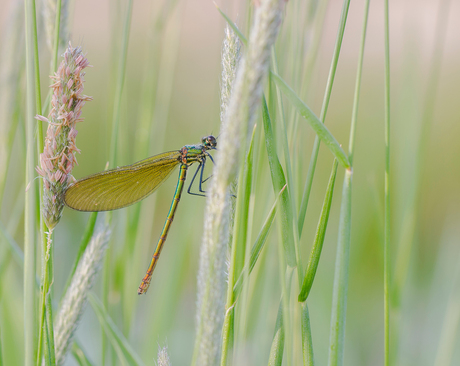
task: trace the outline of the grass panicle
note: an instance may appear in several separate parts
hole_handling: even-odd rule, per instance
[[[97,231],[93,236],[78,266],[71,283],[63,299],[62,304],[55,322],[55,336],[56,358],[56,364],[59,365],[63,364],[72,343],[72,339],[81,317],[86,303],[87,295],[92,286],[101,267],[110,236],[110,231],[107,225]]]
[[[225,116],[231,96],[241,55],[241,43],[235,32],[227,25],[225,29],[224,40],[223,40],[221,61],[222,65],[221,79],[220,108],[220,115],[221,123],[225,124]],[[232,342],[233,318],[233,290],[231,295],[229,291],[233,288],[234,273],[232,264],[234,259],[232,255],[229,261],[227,270],[228,274],[227,303],[223,329],[222,332],[222,353],[221,364],[225,365],[227,361],[227,352]],[[235,214],[235,199],[230,198],[230,202],[229,215],[228,238],[227,240],[228,244],[232,243],[234,225],[233,224]],[[231,182],[230,193],[235,194],[237,189],[236,179]],[[235,245],[232,249],[232,253],[236,247]]]
[[[83,53],[80,47],[73,48],[70,43],[64,55],[64,59],[55,75],[51,77],[54,81],[53,85],[52,108],[47,118],[43,116],[35,116],[48,124],[44,150],[40,157],[40,167],[35,168],[44,180],[44,199],[42,211],[47,226],[51,231],[60,220],[64,204],[64,194],[68,185],[73,179],[71,172],[77,161],[75,155],[79,150],[76,146],[76,139],[77,133],[76,124],[81,121],[82,107],[92,98],[83,94],[85,68],[89,66],[89,62]]]
[[[239,164],[244,157],[246,146],[261,98],[264,80],[267,75],[270,55],[270,50],[276,39],[281,21],[283,1],[274,0],[264,0],[256,10],[255,18],[247,50],[241,62],[222,128],[222,134],[219,141],[219,150],[216,156],[216,163],[210,185],[207,201],[207,209],[205,217],[203,242],[201,248],[198,278],[197,331],[193,360],[193,365],[216,365],[220,357],[220,344],[224,312],[226,285],[226,250],[228,241],[229,201],[228,188],[238,169]]]
[[[167,346],[163,346],[165,347],[159,347],[157,359],[157,366],[171,366],[170,358],[169,358]]]

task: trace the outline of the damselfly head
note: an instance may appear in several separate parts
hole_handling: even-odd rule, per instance
[[[217,142],[215,137],[211,135],[207,136],[202,138],[202,144],[208,149],[215,149]]]

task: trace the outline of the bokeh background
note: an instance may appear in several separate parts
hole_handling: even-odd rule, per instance
[[[460,314],[460,188],[460,111],[458,105],[460,93],[460,2],[440,0],[404,0],[390,2],[391,92],[391,196],[392,320],[391,324],[392,358],[396,365],[433,365],[441,346],[452,346],[450,365],[460,364],[458,325]],[[212,1],[164,0],[157,2],[135,0],[133,8],[122,107],[117,165],[125,165],[155,154],[199,142],[202,136],[220,133],[219,110],[220,56],[225,22]],[[137,296],[136,290],[146,268],[171,201],[176,183],[175,174],[153,195],[142,202],[138,234],[134,241],[127,233],[134,217],[132,208],[114,212],[112,238],[109,251],[109,313],[147,365],[152,364],[159,346],[167,345],[173,366],[190,363],[195,333],[196,276],[206,200],[184,194],[147,296]],[[383,2],[371,0],[355,150],[350,275],[346,330],[345,365],[383,365],[383,284],[384,81]],[[103,170],[108,160],[115,89],[126,1],[78,1],[69,2],[69,34],[73,46],[81,45],[93,67],[87,70],[85,92],[94,99],[85,106],[76,144],[81,150],[73,175],[77,178]],[[276,47],[280,74],[319,116],[342,6],[342,1],[290,1],[286,2],[285,17]],[[237,359],[240,365],[267,365],[280,297],[277,242],[278,236],[275,226],[251,281],[247,332],[238,344]],[[347,148],[364,5],[364,0],[352,0],[326,124],[335,137]],[[309,301],[316,364],[327,363],[333,277],[343,170],[339,169],[337,184],[321,261]],[[14,144],[9,156],[0,213],[0,221],[21,248],[23,241],[25,109],[2,104],[2,138],[14,131]],[[0,246],[1,270],[0,327],[4,365],[20,365],[23,361],[23,275],[3,238]],[[24,101],[25,95],[23,23],[23,1],[0,0],[2,96]],[[54,297],[59,300],[89,215],[67,209],[56,231]],[[304,265],[311,248],[333,157],[325,147],[321,148],[301,245]],[[258,122],[256,144],[259,154],[254,195],[253,242],[274,200],[261,126]],[[314,138],[312,130],[300,119],[298,131],[291,143],[299,205]],[[77,341],[96,365],[100,363],[101,329],[91,307],[87,308],[77,333]],[[47,93],[50,56],[45,39],[42,2],[38,2],[42,95]],[[221,1],[216,3],[247,33],[249,1]],[[312,73],[299,77],[302,66],[307,60],[315,35],[320,39]],[[11,64],[21,70],[13,83],[3,75],[13,75],[5,66]],[[295,364],[300,364],[300,344],[294,343]],[[445,35],[436,37],[438,21],[445,26]],[[93,291],[102,293],[102,272]],[[447,328],[451,331],[449,341],[442,340]],[[77,364],[69,355],[65,365]],[[140,148],[148,140],[148,152]],[[153,124],[151,133],[144,127]],[[448,10],[438,15],[445,5]]]

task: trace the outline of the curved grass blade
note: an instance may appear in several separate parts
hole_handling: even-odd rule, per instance
[[[246,46],[247,46],[247,40],[246,38],[233,21],[220,9],[218,5],[214,2],[214,4],[219,12],[224,18],[227,22],[228,24],[239,38],[242,43]]]
[[[180,163],[179,159],[180,155],[180,151],[173,151],[160,154],[138,162],[134,164],[98,173],[77,181],[68,188],[65,194],[65,201],[66,205],[74,209],[82,211],[104,211],[117,209],[125,207],[137,202],[154,192],[155,189],[169,177],[175,167]]]
[[[306,301],[312,286],[318,266],[328,222],[336,176],[338,164],[337,159],[334,159],[332,170],[327,189],[322,209],[315,236],[314,244],[312,248],[306,272],[303,281],[301,291],[298,297],[298,301],[302,302]]]
[[[100,301],[91,291],[88,295],[88,299],[100,323],[119,358],[122,363],[130,365],[144,365],[127,340],[115,324],[106,311]]]
[[[88,219],[84,234],[81,240],[79,250],[72,269],[69,275],[62,294],[61,301],[64,296],[65,295],[74,275],[81,258],[85,251],[94,232],[94,230],[97,218],[97,212],[93,212]]]
[[[72,349],[72,354],[75,360],[79,365],[80,366],[94,366],[93,364],[88,358],[84,352],[81,348],[77,343],[78,342],[74,342]]]
[[[317,135],[328,147],[343,167],[348,168],[351,166],[347,156],[335,138],[326,127],[314,113],[297,95],[280,76],[272,72],[271,75],[276,84],[282,90],[284,95],[288,98],[301,116],[305,118]]]
[[[263,248],[274,220],[276,212],[277,205],[280,197],[288,185],[285,185],[280,192],[273,205],[267,217],[251,250],[251,253],[249,263],[249,274],[251,273],[256,263]],[[244,282],[244,276],[243,278],[244,268],[235,284],[233,289],[234,293],[234,298],[237,298]]]
[[[310,320],[309,314],[308,307],[306,302],[302,303],[301,316],[301,326],[302,340],[302,344],[303,366],[314,366],[314,359],[312,338]]]
[[[264,128],[266,146],[273,186],[275,192],[280,192],[286,184],[286,180],[283,169],[279,161],[276,151],[275,141],[271,125],[271,121],[265,97],[263,95],[262,108],[262,113]],[[283,245],[285,252],[286,261],[290,267],[296,267],[296,259],[293,234],[292,229],[292,215],[291,202],[288,191],[286,190],[281,194],[280,205],[280,214],[282,229],[282,235]]]
[[[270,353],[268,365],[271,366],[281,366],[283,357],[284,349],[284,343],[285,337],[283,323],[283,312],[282,301],[280,301],[275,328],[275,332],[272,343]]]

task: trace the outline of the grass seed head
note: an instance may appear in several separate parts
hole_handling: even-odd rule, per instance
[[[63,195],[68,185],[73,179],[70,173],[77,161],[74,153],[81,152],[76,146],[76,139],[77,133],[76,124],[82,121],[81,115],[83,106],[92,98],[83,94],[84,74],[83,70],[90,65],[80,47],[73,48],[70,44],[63,56],[63,60],[54,76],[50,76],[54,82],[51,86],[53,93],[51,104],[51,110],[47,118],[43,116],[35,116],[40,120],[48,123],[44,150],[40,157],[40,166],[35,169],[44,178],[43,215],[48,228],[52,229],[59,222],[64,205]]]

